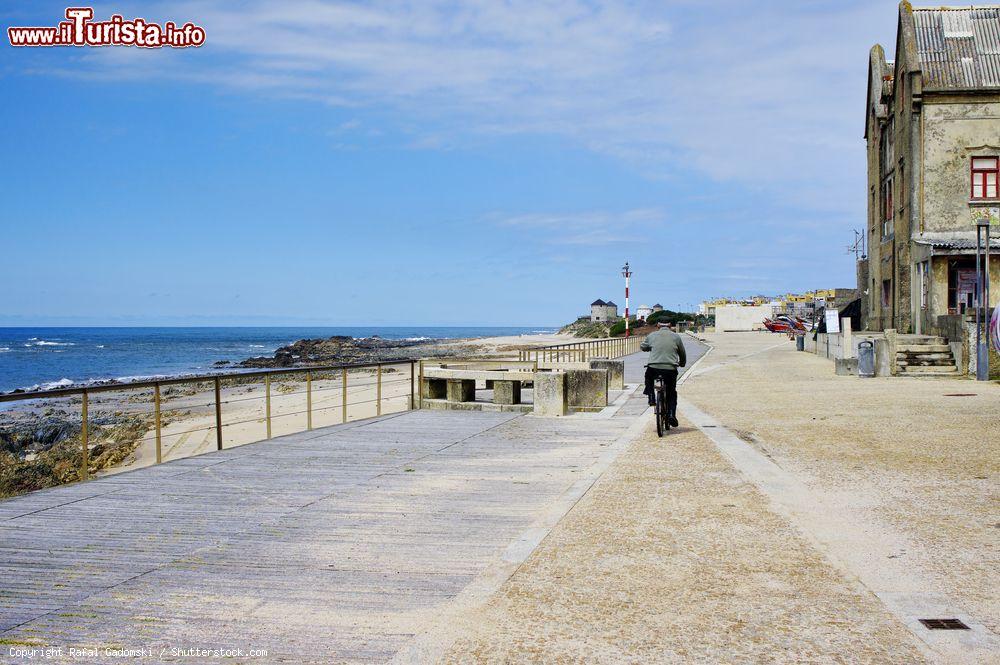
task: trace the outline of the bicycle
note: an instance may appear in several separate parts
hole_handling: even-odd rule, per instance
[[[669,421],[670,411],[666,393],[666,387],[662,376],[657,376],[654,380],[654,392],[655,396],[654,415],[658,437],[663,437],[665,432],[670,430],[670,425]]]

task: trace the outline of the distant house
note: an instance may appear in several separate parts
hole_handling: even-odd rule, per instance
[[[636,311],[636,317],[640,320],[645,321],[647,317],[653,313],[653,309],[647,305],[640,305]]]
[[[656,312],[663,311],[663,307],[662,305],[657,303],[652,306],[652,312]]]
[[[606,322],[618,320],[618,309],[616,304],[610,301],[605,301],[598,299],[591,303],[591,313],[590,320],[593,322]]]
[[[975,217],[995,211],[1000,205],[1000,6],[915,8],[905,1],[899,4],[895,54],[891,61],[877,43],[870,51],[865,131],[868,175],[868,257],[858,264],[858,285],[863,297],[863,325],[870,330],[895,329],[902,333],[942,334],[965,316],[975,301]],[[1000,265],[991,264],[992,306],[1000,296]]]

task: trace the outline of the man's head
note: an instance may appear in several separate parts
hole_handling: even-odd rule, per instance
[[[661,321],[657,323],[659,329],[668,329],[672,330],[674,328],[674,324],[671,322],[665,321]]]

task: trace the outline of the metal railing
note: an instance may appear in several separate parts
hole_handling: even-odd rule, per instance
[[[519,350],[518,355],[519,360],[545,362],[582,362],[594,358],[603,358],[614,359],[640,351],[640,343],[645,339],[645,335],[638,336],[605,338],[551,345],[531,349]]]
[[[43,419],[58,411],[65,424],[67,410],[79,406],[79,450],[69,458],[79,466],[75,478],[41,485],[46,486],[90,478],[92,453],[99,445],[121,443],[100,434],[131,418],[137,423],[123,460],[133,455],[144,443],[153,445],[144,464],[133,464],[124,468],[133,468],[208,452],[206,446],[216,450],[273,438],[277,428],[280,435],[311,430],[317,425],[326,426],[415,408],[417,396],[416,360],[345,364],[189,376],[27,392],[0,394],[0,404],[23,402],[26,409],[11,416]],[[185,453],[185,447],[175,443],[168,452],[164,447],[165,438],[187,441],[195,434],[202,436],[201,446],[186,446],[190,454],[172,454],[178,450]],[[94,468],[98,471],[124,470],[111,466]],[[234,432],[226,446],[226,429]],[[236,419],[224,420],[227,411]]]
[[[425,361],[439,365],[471,363],[480,367],[495,363],[524,363],[535,371],[539,363],[584,361],[594,358],[617,358],[638,351],[644,335],[625,338],[605,338],[518,350],[518,359],[498,357],[451,357],[231,372],[0,394],[0,405],[23,403],[23,410],[0,410],[0,432],[13,432],[11,423],[21,417],[24,431],[55,417],[59,428],[80,425],[78,441],[74,430],[44,447],[38,437],[29,439],[23,450],[39,450],[24,455],[6,454],[16,468],[0,469],[0,497],[89,478],[95,472],[109,473],[147,466],[350,421],[420,408],[420,395]]]

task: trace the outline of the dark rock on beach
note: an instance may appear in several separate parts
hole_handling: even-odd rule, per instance
[[[397,360],[407,360],[433,354],[428,346],[434,344],[437,340],[389,340],[377,337],[362,338],[358,339],[346,336],[335,336],[327,338],[298,340],[292,344],[277,349],[272,357],[262,356],[250,358],[235,365],[244,368],[281,368],[316,365],[358,363]]]

